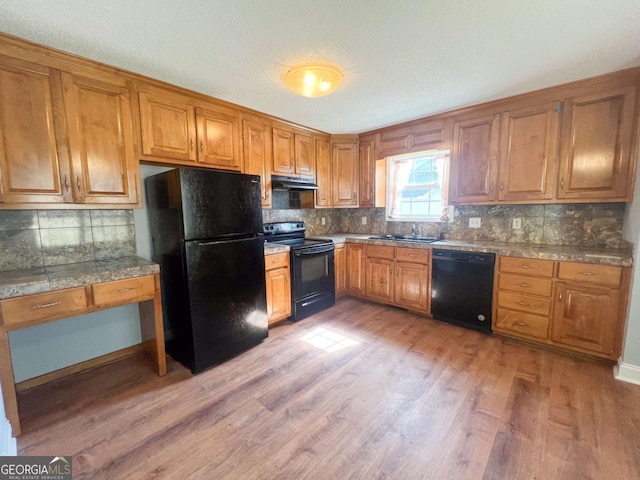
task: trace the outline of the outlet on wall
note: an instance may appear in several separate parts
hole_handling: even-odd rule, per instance
[[[367,225],[367,217],[365,216],[364,215],[361,219],[361,224],[363,225]]]
[[[469,228],[480,228],[481,226],[481,218],[479,217],[472,217],[470,218],[469,219]]]
[[[324,225],[322,226],[326,225],[326,219],[325,217],[321,217],[321,225]]]
[[[512,221],[512,228],[515,229],[521,229],[522,227],[522,219],[520,218],[513,218]]]

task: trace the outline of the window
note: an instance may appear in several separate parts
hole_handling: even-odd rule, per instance
[[[441,221],[446,220],[445,210],[447,206],[446,194],[448,186],[446,181],[449,161],[449,150],[442,151],[430,151],[387,158],[387,191],[386,214],[387,220],[408,221]]]

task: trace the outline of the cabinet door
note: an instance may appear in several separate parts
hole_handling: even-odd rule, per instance
[[[404,154],[419,151],[438,149],[444,148],[445,144],[445,122],[442,120],[430,120],[408,126],[405,126],[393,129],[386,129],[381,133],[379,143],[379,156],[383,158],[388,156]]]
[[[375,168],[376,164],[375,153],[375,138],[361,138],[359,144],[359,174],[358,205],[361,207],[375,207]]]
[[[314,177],[315,173],[315,164],[314,145],[313,138],[310,136],[296,133],[294,137],[295,141],[294,152],[295,150],[295,173],[301,175]]]
[[[632,163],[631,155],[633,138],[633,123],[636,105],[636,87],[629,87],[601,93],[571,98],[566,102],[564,110],[561,155],[561,170],[558,188],[558,198],[567,199],[601,200],[614,199],[631,199]]]
[[[502,115],[502,126],[499,168],[499,187],[498,196],[499,200],[514,201],[548,200],[553,198],[556,161],[558,153],[560,130],[560,102],[554,102],[544,105],[507,112]]]
[[[392,260],[377,258],[372,258],[366,257],[366,271],[365,278],[366,290],[365,288],[366,296],[369,298],[387,303],[393,303],[394,267],[394,261]]]
[[[364,296],[365,292],[365,285],[364,281],[365,277],[365,244],[353,244],[351,243],[347,245],[347,260],[346,264],[347,276],[347,292],[353,295]]]
[[[77,203],[135,204],[137,200],[138,168],[133,137],[130,92],[121,79],[116,77],[112,84],[63,72],[64,101],[68,130],[69,147],[72,166],[74,197]]]
[[[295,174],[295,148],[294,133],[291,131],[275,127],[273,129],[273,172],[281,174]]]
[[[196,108],[196,116],[198,147],[198,162],[221,169],[239,171],[241,170],[239,122],[238,116],[230,111],[216,110],[212,108],[210,109]]]
[[[335,207],[354,207],[358,205],[358,184],[357,145],[353,144],[333,144],[332,149],[332,205]]]
[[[556,301],[552,326],[552,340],[557,343],[575,347],[591,352],[614,358],[619,354],[619,348],[618,333],[620,325],[619,310],[620,295],[618,290],[606,288],[559,282],[556,286]]]
[[[335,273],[335,283],[336,295],[340,295],[346,293],[347,289],[347,281],[346,256],[347,250],[346,245],[342,244],[343,245],[336,245],[334,253]]]
[[[428,265],[402,262],[397,262],[395,266],[395,303],[400,306],[413,310],[425,312],[429,312],[430,308],[429,281],[429,269]]]
[[[291,298],[290,273],[288,268],[278,268],[266,272],[266,287],[267,309],[268,321],[270,324],[283,319],[288,318],[291,314]]]
[[[315,193],[315,202],[317,207],[331,207],[331,185],[332,181],[331,176],[331,152],[329,142],[323,139],[317,139],[315,151],[316,157],[316,182],[319,188]]]
[[[244,156],[245,173],[257,175],[261,177],[261,200],[263,208],[271,208],[272,204],[271,195],[271,174],[270,170],[272,151],[272,143],[271,128],[266,124],[259,122],[246,119],[243,122],[243,134]]]
[[[140,107],[142,144],[142,154],[158,157],[188,161],[196,161],[197,157],[196,148],[196,135],[195,112],[194,107],[186,103],[154,95],[141,91],[139,95]]]
[[[0,176],[1,180],[0,201],[7,203],[46,202],[58,203],[71,200],[69,163],[66,143],[64,119],[59,116],[62,111],[62,91],[59,72],[48,68],[7,57],[0,57]]]
[[[450,200],[454,203],[481,203],[494,201],[496,197],[496,182],[499,140],[499,115],[493,115],[467,120],[454,122],[454,139],[451,163],[450,192]]]

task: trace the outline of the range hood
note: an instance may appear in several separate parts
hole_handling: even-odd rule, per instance
[[[319,188],[312,177],[292,177],[276,175],[271,175],[272,188],[273,190],[300,191],[316,190]]]

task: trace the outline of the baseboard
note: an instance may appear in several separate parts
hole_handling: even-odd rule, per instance
[[[129,347],[94,358],[36,377],[17,383],[16,384],[16,392],[22,392],[30,389],[65,377],[76,373],[98,367],[112,362],[141,352],[143,348],[142,343]]]
[[[620,363],[614,367],[614,377],[618,380],[640,385],[640,366],[630,364]]]

